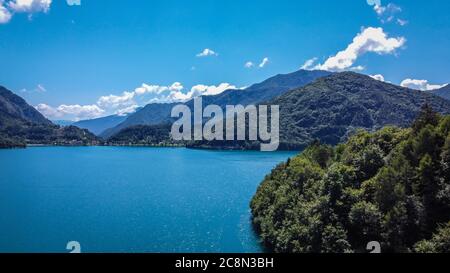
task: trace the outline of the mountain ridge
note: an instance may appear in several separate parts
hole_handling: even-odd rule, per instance
[[[87,145],[99,143],[99,140],[87,130],[83,130],[73,126],[62,127],[55,125],[30,105],[22,98],[4,87],[0,87],[0,148],[26,147],[29,144],[72,145]]]
[[[448,100],[450,100],[450,84],[447,84],[447,85],[439,89],[431,91],[431,93],[432,93]]]
[[[403,127],[409,126],[420,112],[421,107],[425,104],[430,104],[433,109],[442,114],[450,114],[450,101],[429,93],[410,89],[372,79],[371,77],[353,72],[342,72],[320,78],[301,88],[291,90],[264,104],[280,106],[280,148],[284,150],[300,150],[316,140],[320,140],[322,143],[335,145],[345,140],[359,129],[364,129],[368,131],[374,131],[388,125]],[[193,148],[229,148],[236,149],[249,148],[254,149],[259,147],[259,142],[237,141],[233,142],[223,141],[198,141],[188,145]]]
[[[127,116],[127,115],[123,116],[117,115],[109,115],[111,116],[106,116],[104,117],[86,120],[82,120],[71,124],[72,125],[82,129],[86,129],[98,136],[99,135],[103,132],[108,129],[116,126],[126,120]]]
[[[49,125],[53,123],[47,119],[38,111],[33,107],[27,104],[25,100],[11,91],[0,85],[0,111],[3,115],[3,120],[4,121],[0,120],[0,126],[2,125],[2,121],[6,123],[6,118],[17,118],[21,119],[25,122],[30,122],[38,124],[45,124]]]
[[[245,105],[256,104],[277,97],[291,89],[303,86],[318,78],[332,74],[332,72],[317,70],[299,70],[294,72],[286,74],[279,74],[269,78],[259,83],[252,85],[244,90],[238,89],[229,89],[217,95],[207,96],[202,97],[204,105],[217,105],[223,108],[227,105],[235,105],[240,104]],[[168,104],[149,104],[139,111],[129,116],[124,122],[113,128],[107,130],[100,135],[103,137],[108,138],[128,127],[139,125],[154,125],[171,122],[170,113],[172,107],[182,103],[170,103]],[[193,110],[193,100],[183,103]]]

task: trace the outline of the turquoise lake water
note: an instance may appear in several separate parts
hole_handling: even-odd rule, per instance
[[[261,246],[251,227],[249,203],[259,184],[275,165],[296,154],[291,152],[264,153],[260,152],[235,152],[192,150],[181,148],[79,147],[37,147],[20,150],[0,150],[0,252],[68,252],[65,245],[70,241],[79,241],[82,252],[262,252]]]

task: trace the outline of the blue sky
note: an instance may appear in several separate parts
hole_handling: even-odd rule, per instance
[[[64,0],[0,0],[0,84],[12,90],[24,98],[51,119],[83,119],[130,111],[149,102],[181,101],[200,94],[216,94],[230,87],[241,88],[263,80],[276,74],[299,70],[307,60],[316,60],[307,69],[321,68],[335,71],[355,70],[394,83],[422,89],[432,89],[449,82],[450,49],[450,1],[434,0],[425,1],[405,0],[345,0],[286,1],[252,0],[151,0],[114,1],[102,0],[71,0],[71,6]]]

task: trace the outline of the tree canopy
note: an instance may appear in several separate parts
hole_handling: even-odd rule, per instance
[[[410,129],[402,129],[394,127],[386,127],[374,133],[359,131],[346,142],[335,147],[323,145],[316,141],[301,154],[278,166],[264,179],[251,203],[254,225],[265,245],[276,252],[364,252],[368,241],[380,241],[384,252],[449,252],[450,216],[450,116],[441,116],[435,113],[426,105],[418,119]]]

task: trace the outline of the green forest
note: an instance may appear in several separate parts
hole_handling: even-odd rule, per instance
[[[450,116],[440,116],[426,104],[411,128],[386,127],[373,133],[362,130],[358,131],[345,143],[332,147],[316,141],[299,155],[278,166],[265,178],[251,202],[254,227],[259,234],[263,243],[272,251],[278,252],[311,253],[337,253],[366,252],[366,244],[371,241],[381,242],[382,252],[421,252],[431,253],[450,252]]]

